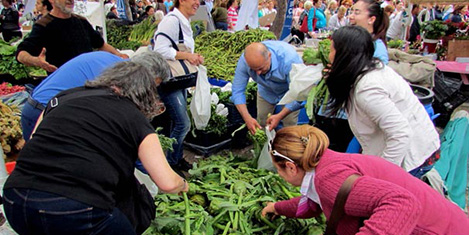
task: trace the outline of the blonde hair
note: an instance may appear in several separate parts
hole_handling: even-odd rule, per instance
[[[341,5],[338,9],[338,13],[341,12],[345,14],[347,10],[347,8],[346,7],[342,5],[342,7]]]
[[[317,166],[321,157],[327,149],[329,145],[329,140],[326,134],[318,128],[307,125],[302,125],[298,126],[292,126],[283,128],[277,133],[272,145],[273,150],[292,159],[297,165],[306,171],[310,170]],[[278,156],[272,155],[273,162],[284,168],[287,160]]]
[[[309,0],[305,2],[303,7],[306,9],[307,8],[311,8],[313,5],[312,1],[309,1]]]

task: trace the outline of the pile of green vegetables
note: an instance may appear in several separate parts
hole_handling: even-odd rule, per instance
[[[42,77],[47,76],[47,73],[43,70],[39,68],[35,67],[28,67],[20,63],[16,59],[16,54],[17,47],[13,46],[2,40],[0,40],[0,74],[11,74],[16,80],[28,78],[32,75],[33,76]]]
[[[329,100],[329,92],[323,75],[323,77],[318,84],[319,85],[314,86],[309,93],[307,101],[305,106],[306,112],[309,118],[314,121],[315,119],[313,114],[318,112],[320,108],[325,106]],[[329,58],[330,48],[331,44],[331,40],[326,39],[319,42],[318,48],[314,55],[314,60],[320,60],[324,67],[328,68],[330,63]],[[306,64],[305,58],[303,55],[303,59]]]
[[[238,60],[246,46],[254,42],[258,42],[266,40],[275,40],[276,38],[272,32],[260,29],[251,29],[247,31],[240,31],[233,33],[218,30],[208,33],[203,33],[196,38],[195,43],[196,43],[195,50],[196,52],[201,54],[205,59],[204,65],[207,67],[207,73],[208,77],[220,79],[227,81],[232,81],[234,76],[235,71]]]
[[[173,146],[174,143],[177,143],[177,140],[174,138],[170,138],[160,133],[160,132],[163,128],[162,127],[158,127],[155,131],[157,133],[161,147],[162,147],[163,152],[165,152],[169,150],[170,152],[174,151]]]
[[[249,163],[251,161],[234,156],[230,153],[225,155],[213,156],[194,164],[194,169],[189,171],[192,175],[189,181],[190,191],[182,196],[165,194],[160,194],[156,196],[157,213],[156,218],[150,227],[144,234],[166,235],[179,234],[192,235],[237,234],[241,235],[256,234],[283,234],[287,235],[306,234],[322,234],[325,227],[325,220],[323,216],[317,219],[289,219],[282,217],[269,218],[260,216],[262,208],[269,202],[289,199],[300,195],[298,189],[288,184],[276,174],[263,170],[252,169]]]
[[[394,48],[399,49],[403,47],[404,43],[402,40],[391,40],[387,42],[388,49],[389,48]]]
[[[217,105],[213,104],[211,104],[211,115],[207,125],[205,129],[203,130],[207,133],[212,133],[218,136],[221,136],[227,132],[228,118],[224,116],[216,114],[216,111]],[[191,134],[195,137],[197,137],[195,130],[196,130],[192,115],[190,111],[190,103],[192,98],[190,97],[187,102],[188,103],[187,107],[187,111],[189,116],[189,118],[191,121]]]
[[[118,49],[128,49],[135,50],[139,48],[142,44],[141,42],[129,40],[130,35],[133,27],[130,25],[119,25],[117,20],[106,20],[107,34],[107,40],[110,45]]]
[[[130,32],[129,39],[131,41],[139,42],[143,45],[149,45],[150,41],[153,37],[159,23],[159,21],[155,21],[154,15],[148,17],[140,23],[133,25],[132,31]]]

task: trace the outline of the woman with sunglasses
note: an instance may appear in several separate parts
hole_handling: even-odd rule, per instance
[[[329,143],[328,137],[320,130],[310,125],[286,127],[280,130],[271,144],[271,157],[279,175],[289,183],[295,186],[301,186],[301,196],[288,200],[276,202],[269,202],[262,212],[263,217],[268,213],[294,218],[309,218],[318,216],[323,212],[329,221],[335,200],[341,186],[348,177],[354,175],[358,177],[354,182],[345,204],[343,217],[339,220],[336,232],[341,235],[352,234],[465,234],[469,225],[469,220],[461,209],[447,200],[435,190],[409,174],[399,167],[379,157],[366,155],[339,153],[328,149]]]
[[[355,25],[360,26],[366,29],[373,37],[375,50],[374,57],[380,59],[384,64],[388,64],[388,54],[386,46],[386,33],[388,29],[389,25],[389,19],[388,15],[384,11],[384,10],[377,1],[373,0],[358,0],[353,6],[352,12],[349,16],[350,25]]]

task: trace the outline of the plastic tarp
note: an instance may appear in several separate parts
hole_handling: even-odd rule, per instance
[[[316,65],[292,64],[292,68],[289,74],[290,78],[289,90],[287,92],[279,102],[278,104],[281,105],[287,104],[294,101],[303,101],[307,100],[309,92],[313,86],[318,84],[322,77],[323,64]]]
[[[450,199],[463,209],[466,209],[466,188],[468,184],[468,167],[469,145],[468,141],[469,139],[469,112],[461,110],[455,113],[446,127],[440,138],[441,140],[441,158],[435,163],[434,167],[438,172],[443,180]]]

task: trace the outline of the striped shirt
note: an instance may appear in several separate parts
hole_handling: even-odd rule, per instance
[[[233,7],[229,7],[231,8],[228,8],[228,27],[229,29],[233,29],[235,28],[238,16],[237,10]]]

